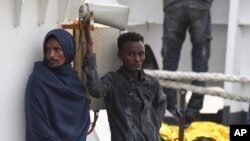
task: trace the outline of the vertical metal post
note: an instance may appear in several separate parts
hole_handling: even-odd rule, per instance
[[[181,111],[178,111],[182,114],[181,115],[179,122],[179,141],[184,141],[184,137],[185,121],[185,111],[186,99],[185,99],[187,91],[185,89],[181,89],[179,90],[180,98],[180,107],[179,105],[180,109],[179,110]]]

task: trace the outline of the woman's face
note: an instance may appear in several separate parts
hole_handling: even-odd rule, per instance
[[[54,38],[50,38],[46,43],[45,48],[45,56],[49,66],[52,68],[58,67],[64,65],[66,63],[66,59],[65,58],[64,53],[59,42]]]

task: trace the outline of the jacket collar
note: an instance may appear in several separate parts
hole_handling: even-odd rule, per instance
[[[123,67],[122,67],[117,71],[126,77],[130,82],[139,81],[141,81],[145,80],[145,75],[146,75],[144,71],[142,70],[144,69],[140,69],[138,72],[138,78],[140,79],[136,80],[127,73]]]

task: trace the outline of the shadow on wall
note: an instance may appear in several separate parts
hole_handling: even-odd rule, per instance
[[[143,69],[145,69],[158,70],[159,68],[158,64],[157,63],[156,59],[153,52],[151,48],[148,44],[145,44],[145,60],[143,65],[142,66]]]

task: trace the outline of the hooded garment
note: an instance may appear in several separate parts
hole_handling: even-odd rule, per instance
[[[65,65],[55,68],[49,68],[45,58],[43,62],[39,61],[34,63],[33,71],[30,76],[26,88],[25,101],[26,123],[26,141],[85,141],[90,122],[89,111],[89,106],[87,100],[85,88],[82,85],[81,81],[73,69],[70,64],[73,60],[75,51],[75,45],[73,37],[66,31],[61,29],[56,29],[49,31],[44,40],[43,47],[45,49],[45,45],[48,39],[52,36],[56,38],[60,44],[63,50],[66,61]]]

